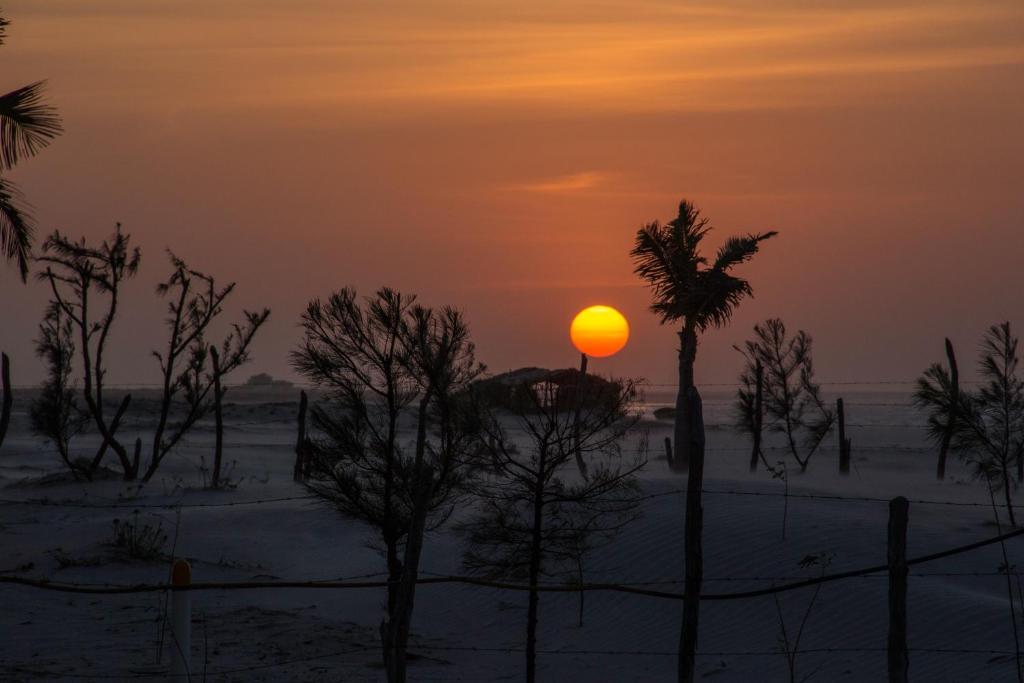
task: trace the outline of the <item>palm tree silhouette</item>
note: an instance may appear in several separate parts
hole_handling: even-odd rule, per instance
[[[55,109],[43,101],[44,82],[40,81],[16,89],[0,96],[0,173],[8,171],[23,158],[33,156],[62,131],[60,119]],[[23,202],[21,193],[15,185],[0,176],[0,249],[6,259],[16,261],[23,283],[28,275],[33,229],[32,220]],[[6,25],[10,22],[0,15],[0,45],[4,43]]]
[[[745,296],[752,296],[752,288],[747,281],[730,274],[732,268],[749,260],[758,251],[760,242],[776,235],[775,231],[728,238],[718,251],[711,265],[700,251],[700,243],[712,227],[708,219],[691,203],[684,199],[679,206],[678,216],[664,226],[656,221],[639,229],[631,255],[635,265],[634,272],[649,284],[654,299],[650,309],[661,318],[661,324],[681,322],[678,363],[679,383],[676,405],[673,468],[688,469],[691,450],[689,411],[690,394],[694,385],[694,368],[699,334],[712,326],[721,327],[729,321],[735,308]]]

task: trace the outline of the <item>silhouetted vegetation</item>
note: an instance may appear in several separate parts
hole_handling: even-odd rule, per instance
[[[754,339],[747,341],[740,351],[746,359],[746,367],[741,375],[736,404],[739,428],[746,433],[757,434],[762,429],[782,435],[788,452],[803,471],[831,428],[835,418],[834,412],[823,402],[819,385],[814,382],[811,337],[801,329],[794,337],[789,337],[784,323],[779,319],[770,319],[754,326]],[[761,370],[761,414],[758,409],[758,366]],[[772,470],[772,465],[765,461],[765,465]]]
[[[217,438],[212,484],[216,488],[220,483],[223,426],[219,416],[224,389],[214,390],[224,376],[248,360],[248,348],[255,334],[269,316],[269,309],[258,313],[244,311],[246,322],[242,325],[236,325],[224,341],[219,351],[207,344],[205,336],[208,327],[223,311],[223,304],[234,290],[235,282],[219,288],[214,277],[190,268],[183,260],[169,252],[173,270],[167,281],[157,287],[158,294],[169,298],[167,322],[169,337],[165,350],[152,352],[161,369],[161,394],[159,416],[153,439],[150,461],[143,478],[146,483],[153,477],[162,462],[200,418],[207,414],[211,406],[211,391],[218,410]],[[171,409],[179,398],[184,410],[179,420],[171,422]],[[216,356],[212,369],[207,369],[208,356]]]
[[[157,518],[149,522],[140,519],[139,511],[135,510],[131,517],[123,520],[115,518],[112,522],[114,534],[113,545],[123,551],[129,559],[153,560],[163,557],[163,549],[168,539],[167,535],[163,530],[163,525],[161,520]]]
[[[1009,321],[989,328],[983,337],[977,368],[983,382],[976,391],[961,389],[946,369],[938,365],[932,365],[919,380],[915,397],[916,404],[929,412],[929,430],[931,438],[941,442],[945,437],[952,419],[951,449],[962,459],[973,466],[975,476],[985,481],[991,492],[1002,491],[1009,522],[1016,525],[1012,501],[1013,469],[1017,468],[1018,476],[1024,471],[1024,382],[1019,375],[1018,338],[1013,335]]]
[[[492,406],[483,406],[481,446],[494,475],[481,482],[477,516],[460,526],[469,543],[463,562],[471,570],[493,578],[520,578],[535,587],[546,576],[582,582],[585,556],[608,541],[635,516],[640,491],[634,476],[645,462],[639,453],[628,458],[622,451],[622,442],[635,428],[639,417],[631,412],[637,396],[634,382],[628,380],[604,384],[617,387],[613,400],[585,400],[576,422],[576,398],[560,390],[559,384],[548,378],[518,385],[516,394],[529,400],[515,403],[512,412],[514,427],[504,426],[502,417],[508,414]],[[530,590],[526,626],[526,680],[535,681],[539,591]],[[588,462],[587,477],[577,476],[567,465],[575,460],[578,451]],[[524,453],[516,443],[529,443]]]
[[[398,442],[399,422],[404,409],[416,399],[418,388],[401,358],[403,353],[402,336],[415,298],[384,288],[362,303],[353,289],[341,289],[325,301],[313,300],[302,317],[303,341],[291,358],[297,370],[327,393],[322,401],[314,404],[310,412],[316,435],[310,438],[312,463],[307,487],[331,503],[344,515],[367,523],[379,533],[387,565],[389,581],[388,612],[392,613],[401,569],[400,548],[409,526],[411,459]]]
[[[386,618],[380,626],[388,681],[405,681],[406,652],[425,531],[440,525],[449,517],[454,500],[465,493],[475,446],[476,423],[468,388],[484,369],[475,360],[469,332],[459,312],[447,308],[437,311],[414,304],[416,299],[385,288],[361,303],[353,289],[342,289],[325,302],[311,301],[303,317],[304,340],[292,358],[297,369],[328,393],[325,399],[312,407],[311,467],[306,486],[336,507],[343,515],[367,522],[379,532],[390,578]],[[399,428],[404,416],[416,430],[412,444],[399,441]],[[406,414],[405,409],[415,406],[415,417]]]
[[[256,333],[269,318],[270,310],[266,308],[259,312],[244,311],[245,323],[233,325],[232,330],[223,341],[219,349],[216,345],[211,345],[209,349],[211,364],[208,376],[208,384],[212,385],[213,397],[213,407],[215,418],[215,440],[213,470],[211,476],[211,488],[219,488],[222,483],[223,437],[223,399],[228,390],[223,381],[231,372],[250,360],[249,347]]]
[[[947,455],[956,431],[957,414],[960,401],[959,372],[955,354],[951,341],[947,338],[945,343],[948,365],[948,369],[937,363],[931,365],[917,382],[917,389],[914,396],[915,404],[929,413],[928,418],[929,436],[940,444],[937,465],[937,478],[941,480],[945,477]]]
[[[62,131],[61,121],[55,109],[43,100],[44,81],[39,81],[0,95],[0,174],[9,171],[21,160],[35,155]],[[34,224],[17,186],[0,175],[0,249],[6,259],[16,263],[23,282],[28,278]],[[0,45],[3,45],[9,20],[0,15]]]
[[[52,303],[39,327],[39,336],[36,342],[36,353],[46,364],[47,376],[41,387],[39,394],[30,407],[30,419],[33,433],[46,439],[54,444],[64,464],[75,477],[92,478],[95,468],[89,460],[75,461],[71,458],[70,445],[71,438],[80,432],[87,420],[87,416],[79,408],[71,377],[75,348],[72,322],[58,305]]]
[[[701,243],[712,229],[710,222],[692,203],[684,200],[680,203],[677,217],[664,226],[656,221],[641,228],[637,233],[632,253],[636,274],[648,283],[652,291],[653,302],[650,308],[664,323],[679,323],[678,388],[676,407],[674,463],[680,468],[687,468],[692,447],[689,433],[688,404],[689,388],[694,385],[694,369],[699,335],[711,327],[721,327],[728,323],[735,309],[744,297],[752,296],[752,287],[746,280],[730,274],[733,268],[749,260],[758,252],[761,242],[776,235],[775,231],[728,238],[718,251],[712,263],[700,252]]]
[[[133,480],[137,475],[138,463],[129,458],[127,451],[117,437],[116,432],[131,400],[130,394],[125,396],[112,418],[108,419],[104,411],[105,354],[107,341],[118,312],[122,284],[137,274],[141,257],[138,248],[129,248],[130,236],[121,232],[121,225],[117,224],[114,235],[97,247],[89,246],[84,239],[76,242],[56,231],[43,243],[43,255],[36,260],[45,267],[37,278],[48,283],[52,292],[51,307],[59,308],[64,319],[71,322],[77,334],[84,380],[82,390],[88,412],[103,440],[89,468],[92,473],[99,467],[108,448],[112,449],[119,459],[125,480]]]

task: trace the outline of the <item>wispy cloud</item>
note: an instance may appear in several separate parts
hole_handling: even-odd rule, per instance
[[[557,194],[583,192],[606,184],[610,177],[608,173],[597,171],[583,171],[577,173],[531,182],[505,185],[502,189],[517,191]]]

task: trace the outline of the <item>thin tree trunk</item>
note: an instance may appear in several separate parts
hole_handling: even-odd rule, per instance
[[[679,383],[676,404],[673,469],[679,471],[684,471],[688,469],[692,451],[691,432],[690,406],[689,402],[690,390],[694,385],[694,365],[697,347],[696,331],[687,325],[679,332],[680,344],[678,362],[678,371]]]
[[[937,470],[937,478],[943,481],[945,474],[947,457],[956,424],[956,414],[959,404],[959,376],[957,362],[951,341],[946,337],[945,342],[946,354],[950,367],[952,408],[945,427],[938,457]]]
[[[1010,490],[1011,484],[1011,480],[1008,469],[1008,463],[1005,463],[1002,469],[1004,495],[1009,521],[1012,527],[1016,527],[1015,516],[1011,499],[1011,494]]]
[[[103,439],[97,452],[89,466],[89,480],[97,470],[108,448],[114,444],[114,436],[131,401],[131,394],[126,394],[122,400],[108,428],[104,428],[101,432]],[[123,467],[125,481],[133,481],[137,475],[137,467],[133,467],[130,461],[125,458],[121,460]]]
[[[678,679],[680,683],[692,683],[695,679],[695,662],[698,636],[700,597],[703,571],[702,542],[703,511],[702,506],[702,492],[705,444],[701,397],[695,387],[691,387],[689,396],[691,429],[689,430],[692,440],[689,444],[691,457],[687,485],[685,524],[685,571],[683,617],[680,638]]]
[[[13,398],[10,375],[10,362],[7,353],[0,353],[0,384],[2,384],[2,404],[0,404],[0,445],[1,447],[9,427],[11,412],[12,412]]]
[[[394,612],[387,625],[386,642],[386,665],[389,683],[405,683],[407,675],[406,670],[406,661],[408,641],[410,633],[419,563],[422,551],[429,504],[433,491],[433,478],[429,472],[424,471],[420,480],[417,501],[414,508],[406,544],[405,560],[403,564]]]
[[[428,391],[421,400],[419,408],[414,470],[416,495],[405,545],[405,556],[394,609],[381,628],[384,650],[385,667],[389,683],[406,683],[406,655],[413,611],[418,570],[430,501],[433,493],[434,480],[424,461],[426,446],[426,432],[430,395]]]
[[[399,557],[398,544],[399,540],[395,525],[393,505],[394,471],[394,460],[397,437],[398,410],[393,388],[389,387],[388,399],[389,405],[388,452],[386,464],[383,497],[384,520],[382,534],[386,550],[386,559],[389,582],[388,589],[387,608],[389,619],[393,617],[397,599],[398,582],[402,572],[402,563]]]
[[[584,397],[588,359],[586,353],[581,353],[581,361],[579,374],[574,399],[575,408],[574,415],[574,453],[576,461],[580,473],[585,479],[587,476],[587,469],[582,457],[582,452],[580,440],[580,420]]]
[[[546,451],[542,450],[538,461],[537,476],[534,486],[533,499],[533,523],[531,533],[529,576],[530,589],[528,599],[526,657],[526,683],[536,683],[536,638],[539,604],[539,594],[536,588],[540,578],[541,556],[543,548],[543,513]]]
[[[298,415],[298,432],[295,450],[296,459],[293,470],[293,480],[299,482],[304,480],[305,464],[305,460],[307,456],[306,437],[306,419],[308,403],[308,398],[305,391],[301,389],[300,393]]]
[[[754,406],[753,443],[749,468],[750,472],[755,472],[761,455],[762,430],[763,426],[763,367],[760,360],[756,360],[755,371],[755,376],[756,380]]]
[[[155,473],[159,466],[162,457],[163,435],[166,428],[169,417],[171,397],[170,394],[170,378],[169,373],[166,373],[164,379],[164,386],[160,412],[156,429],[154,433],[151,457],[150,462],[142,479],[144,483],[148,482]]]
[[[849,474],[850,468],[851,443],[846,436],[846,430],[844,402],[842,398],[838,398],[836,403],[836,407],[838,420],[838,430],[840,455],[839,460],[839,473],[845,475]]]
[[[214,450],[214,459],[211,486],[215,489],[220,487],[223,451],[223,424],[222,403],[223,393],[221,383],[220,360],[216,347],[211,345],[210,350],[214,388],[215,445]]]

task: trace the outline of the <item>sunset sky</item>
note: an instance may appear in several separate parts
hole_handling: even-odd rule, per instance
[[[495,372],[525,365],[568,366],[578,362],[567,333],[573,314],[591,303],[613,304],[631,321],[630,345],[616,357],[593,362],[592,369],[671,383],[675,375],[675,335],[647,311],[648,292],[633,275],[628,250],[641,223],[671,218],[681,197],[695,201],[717,226],[709,248],[731,233],[775,229],[781,232],[743,272],[757,290],[728,328],[705,336],[698,357],[697,382],[733,382],[740,369],[739,344],[758,320],[777,315],[814,336],[820,380],[909,379],[942,355],[942,338],[950,335],[967,363],[985,326],[1008,318],[1024,332],[1024,3],[1016,0],[630,2],[234,0],[5,0],[9,40],[0,50],[0,91],[45,78],[67,130],[52,146],[11,173],[34,206],[41,236],[55,229],[101,239],[120,220],[143,250],[143,264],[115,333],[110,382],[156,382],[152,349],[163,343],[163,309],[152,289],[169,271],[164,248],[238,286],[223,321],[239,318],[241,308],[272,307],[272,319],[237,381],[258,370],[292,378],[287,355],[298,339],[297,319],[307,300],[349,284],[368,294],[382,284],[417,292],[425,303],[456,305],[467,312],[482,360]],[[21,286],[11,265],[0,268],[0,347],[13,356],[15,383],[35,383],[43,373],[31,346],[48,292],[38,283]]]

